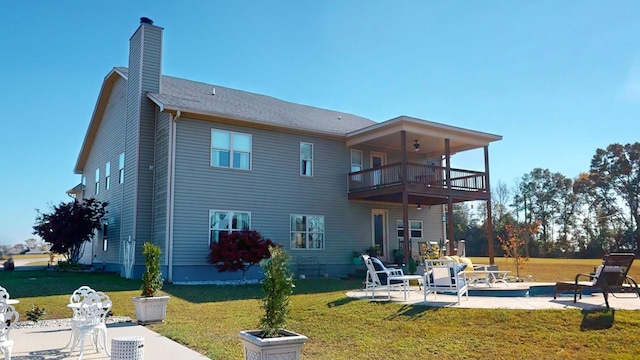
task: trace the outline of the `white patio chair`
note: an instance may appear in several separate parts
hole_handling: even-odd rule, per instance
[[[379,259],[366,255],[362,255],[363,260],[367,268],[367,272],[365,282],[365,297],[370,289],[372,293],[372,298],[374,298],[376,289],[382,288],[386,288],[388,293],[388,298],[390,298],[390,292],[392,288],[401,290],[405,280],[394,280],[393,277],[400,277],[404,276],[402,269],[390,268],[386,268]]]
[[[9,305],[4,302],[0,304],[0,350],[5,356],[5,360],[11,360],[12,352],[14,341],[8,337],[11,330],[19,320],[19,314],[12,305]]]
[[[2,302],[6,304],[7,302],[10,298],[10,296],[8,292],[4,287],[0,286],[0,302]]]
[[[430,291],[434,293],[434,298],[436,298],[438,292],[456,294],[458,299],[457,303],[460,304],[462,295],[465,295],[468,301],[468,287],[464,277],[463,269],[465,265],[457,263],[453,260],[442,259],[432,260],[425,260],[424,289],[424,301],[427,302],[427,295]]]
[[[78,338],[77,330],[75,326],[76,320],[80,320],[80,315],[78,311],[81,304],[84,299],[87,295],[93,293],[97,291],[88,286],[81,286],[73,292],[70,297],[68,307],[72,309],[73,313],[72,318],[72,323],[71,336],[69,342],[65,347],[69,347],[74,345]]]
[[[102,292],[96,292],[94,293],[88,293],[83,300],[78,306],[77,318],[72,321],[76,330],[76,337],[71,349],[72,354],[78,342],[80,345],[80,351],[78,360],[82,359],[86,337],[90,335],[93,346],[99,354],[104,349],[107,355],[111,356],[106,346],[107,334],[107,330],[105,322],[107,315],[112,307],[112,303],[109,297]]]

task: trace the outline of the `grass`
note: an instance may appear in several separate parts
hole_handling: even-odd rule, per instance
[[[303,351],[303,359],[404,359],[427,358],[450,359],[633,359],[640,353],[640,342],[634,341],[640,321],[640,311],[525,310],[436,308],[351,299],[345,296],[346,291],[360,287],[361,280],[307,280],[297,280],[293,300],[293,308],[287,328],[310,337]],[[260,286],[181,286],[167,284],[162,291],[171,296],[166,323],[150,326],[154,331],[180,342],[212,359],[242,359],[242,348],[237,337],[238,331],[256,328],[261,313],[259,300],[261,293]],[[108,293],[114,302],[113,315],[135,317],[131,297],[139,295],[140,281],[123,279],[113,274],[91,273],[62,273],[47,271],[0,272],[0,282],[13,297],[22,300],[16,307],[22,315],[34,305],[45,307],[48,319],[69,317],[72,313],[65,307],[73,290],[82,285],[88,285]],[[570,280],[579,272],[590,272],[599,260],[532,259],[525,266],[524,274],[530,274],[538,281]],[[503,270],[509,270],[509,262],[496,258],[496,264]],[[474,258],[475,263],[488,263],[488,259]]]

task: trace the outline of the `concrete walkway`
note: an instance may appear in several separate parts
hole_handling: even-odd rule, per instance
[[[15,329],[10,332],[10,338],[14,340],[14,346],[11,359],[16,360],[51,360],[78,359],[79,349],[71,353],[69,348],[63,348],[69,341],[71,334],[70,327],[40,327]],[[208,359],[207,357],[176,342],[160,335],[136,323],[113,323],[107,326],[107,348],[111,350],[111,339],[115,337],[124,337],[139,336],[144,338],[144,359],[164,359],[197,360]],[[87,338],[82,359],[111,359],[105,352],[97,353]]]
[[[391,291],[391,301],[405,304],[430,306],[435,307],[468,308],[482,308],[527,309],[531,310],[540,309],[606,309],[603,294],[585,295],[574,304],[572,294],[561,294],[555,299],[551,296],[507,296],[501,293],[527,289],[531,286],[549,286],[553,284],[529,283],[512,283],[508,285],[496,284],[489,290],[484,284],[476,288],[469,288],[472,292],[476,290],[485,290],[482,296],[475,296],[463,297],[459,305],[457,302],[457,295],[439,294],[428,293],[426,303],[424,299],[424,292],[416,287],[410,287],[407,300],[404,301],[403,291]],[[609,295],[609,303],[611,308],[622,310],[640,310],[640,299],[632,293]],[[387,290],[378,290],[375,294],[375,298],[371,298],[371,291],[366,296],[364,290],[347,291],[347,296],[354,298],[376,301],[387,301]],[[493,296],[489,291],[493,292],[498,296]]]

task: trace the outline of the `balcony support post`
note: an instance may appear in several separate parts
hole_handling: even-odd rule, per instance
[[[455,239],[454,234],[453,211],[453,204],[452,197],[448,195],[447,212],[447,230],[449,243],[449,247],[448,254],[455,254]],[[446,138],[445,141],[445,161],[446,165],[445,172],[445,182],[447,187],[451,190],[451,175],[450,152],[450,139]]]
[[[492,210],[491,191],[489,179],[489,157],[488,146],[484,146],[484,154],[485,176],[485,183],[487,194],[489,195],[486,203],[487,211],[487,228],[488,244],[489,260],[491,265],[495,264],[494,263],[494,248],[493,233],[492,214]]]

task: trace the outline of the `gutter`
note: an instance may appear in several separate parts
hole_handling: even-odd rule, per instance
[[[168,192],[167,211],[167,219],[166,223],[168,242],[166,252],[168,255],[168,269],[167,280],[169,283],[173,283],[173,248],[174,234],[173,230],[174,220],[174,208],[175,160],[176,138],[177,121],[181,115],[181,111],[177,111],[175,115],[170,114],[169,135],[168,171],[168,177],[167,181],[168,185],[167,194]]]

